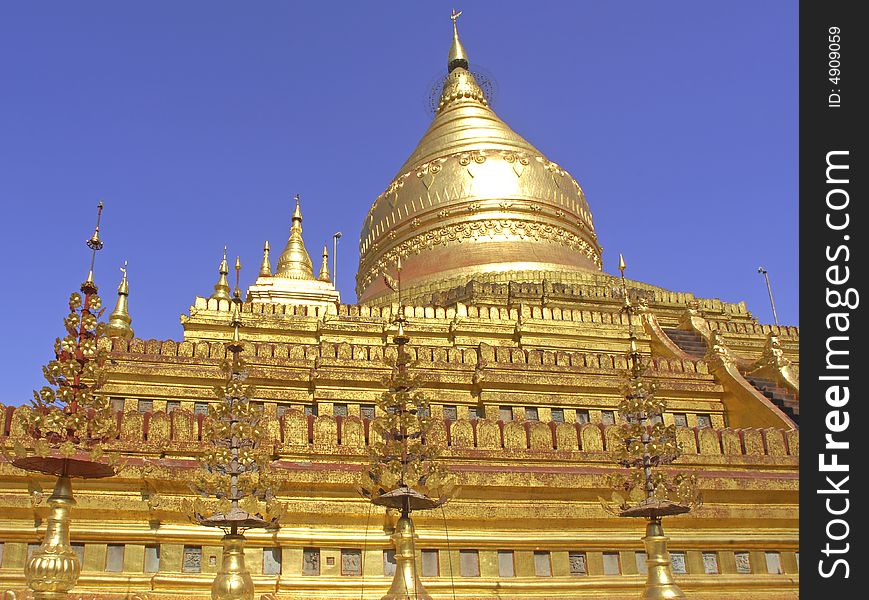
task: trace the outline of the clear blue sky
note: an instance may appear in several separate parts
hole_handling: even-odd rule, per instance
[[[360,225],[369,206],[396,173],[430,122],[425,106],[430,82],[444,72],[451,33],[450,8],[464,9],[459,28],[471,61],[495,76],[499,89],[494,108],[507,123],[575,176],[586,191],[604,251],[605,270],[615,273],[619,251],[629,260],[629,276],[667,288],[730,301],[744,300],[763,323],[773,321],[758,264],[770,270],[781,323],[798,323],[797,194],[797,2],[592,1],[529,2],[255,2],[151,0],[147,2],[7,2],[0,4],[0,197],[4,208],[5,274],[10,299],[0,356],[6,376],[0,402],[19,403],[41,384],[41,365],[52,357],[52,340],[61,333],[66,299],[86,275],[87,249],[97,199],[104,199],[104,249],[98,257],[97,279],[108,302],[113,305],[121,261],[129,260],[133,325],[140,338],[181,339],[180,317],[198,295],[210,295],[223,245],[243,258],[247,285],[255,275],[265,238],[280,249],[286,239],[293,193],[302,193],[305,237],[312,256],[337,229],[345,233],[339,248],[339,285],[344,301],[353,302]]]

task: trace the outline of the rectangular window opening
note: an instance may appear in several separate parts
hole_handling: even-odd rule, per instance
[[[110,572],[123,572],[125,545],[121,544],[108,544],[107,549],[105,571]]]
[[[395,574],[396,568],[395,549],[388,549],[383,551],[383,566],[384,576],[391,577]]]
[[[435,549],[424,549],[421,551],[422,573],[422,577],[439,577],[439,552]]]
[[[543,551],[535,551],[534,555],[535,575],[539,577],[549,577],[552,575],[551,564],[551,557],[549,552]]]
[[[642,551],[635,552],[635,557],[637,572],[644,575],[648,573],[647,561],[647,557],[646,553]]]
[[[621,574],[620,558],[619,553],[605,552],[603,555],[604,574],[609,575],[617,575]]]
[[[514,555],[513,551],[506,550],[498,551],[498,560],[499,576],[504,577],[515,577],[515,570]]]
[[[463,577],[480,577],[479,562],[478,550],[460,550],[460,575]]]
[[[263,548],[263,556],[262,573],[265,575],[279,575],[282,571],[282,551],[280,547]]]
[[[160,563],[160,545],[148,545],[145,547],[144,568],[144,573],[156,573],[159,571]]]
[[[779,552],[766,552],[765,555],[766,559],[767,571],[770,574],[782,574],[783,572],[781,561],[781,557]]]

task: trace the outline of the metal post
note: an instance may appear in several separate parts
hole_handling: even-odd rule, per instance
[[[337,249],[338,239],[342,237],[342,232],[339,231],[333,234],[333,263],[332,276],[335,288],[337,289],[338,282],[337,281]]]
[[[757,271],[764,276],[770,300],[775,323],[778,327],[779,323],[772,292],[770,282],[767,270],[760,266]]]

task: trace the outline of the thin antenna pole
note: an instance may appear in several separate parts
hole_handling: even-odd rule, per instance
[[[343,233],[339,231],[333,234],[333,263],[332,276],[334,285],[337,290],[337,280],[337,250],[338,240],[342,237]]]
[[[775,305],[769,277],[768,272],[763,266],[758,267],[758,272],[764,276],[767,288],[770,301],[775,324],[778,326],[779,324]]]

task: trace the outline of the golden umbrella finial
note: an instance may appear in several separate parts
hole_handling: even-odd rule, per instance
[[[457,18],[462,15],[462,11],[457,11],[453,9],[450,17],[453,23],[454,35],[448,58],[448,71],[451,72],[455,69],[460,67],[468,70],[469,64],[467,54],[459,39],[457,28]]]
[[[81,285],[81,292],[90,292],[92,293],[97,291],[97,287],[94,281],[94,276],[93,272],[96,252],[102,249],[104,244],[99,236],[101,216],[102,211],[104,206],[102,201],[98,201],[98,212],[96,226],[93,234],[86,242],[87,247],[91,249],[92,253],[89,271],[86,281]]]

